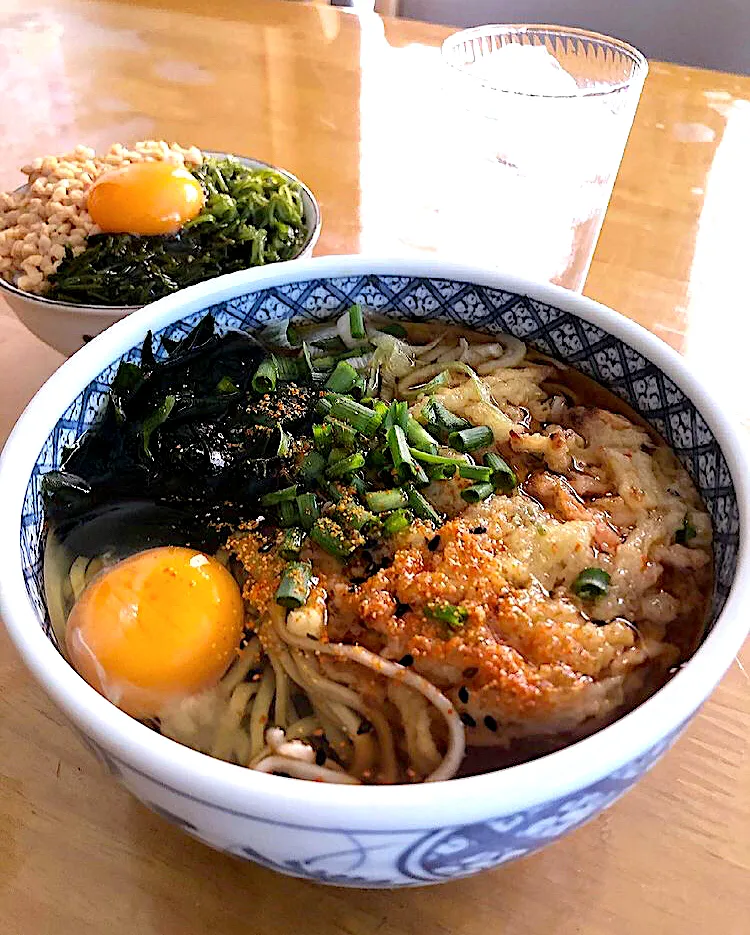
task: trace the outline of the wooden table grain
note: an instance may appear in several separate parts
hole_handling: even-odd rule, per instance
[[[596,820],[537,855],[472,879],[425,890],[360,892],[316,887],[213,852],[152,815],[103,775],[21,664],[5,635],[0,631],[0,931],[6,935],[240,935],[481,935],[635,935],[749,934],[750,930],[750,691],[748,646],[672,752],[625,798]],[[410,129],[429,98],[443,28],[272,0],[93,0],[1,1],[0,10],[0,187],[18,184],[17,167],[39,153],[62,151],[80,141],[103,147],[112,141],[152,137],[249,154],[286,166],[305,180],[319,196],[325,218],[317,253],[435,251],[430,218],[450,191],[402,185],[399,154],[440,159],[445,127]],[[745,285],[750,207],[750,78],[654,63],[648,79],[585,291],[643,324],[687,356],[693,368],[721,393],[737,419],[750,422],[750,398],[746,392],[748,303]],[[0,442],[31,395],[63,359],[26,332],[7,308],[0,306]],[[383,209],[398,184],[401,200],[398,212]]]

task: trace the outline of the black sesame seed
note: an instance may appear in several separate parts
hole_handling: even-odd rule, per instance
[[[321,748],[317,750],[315,757],[315,761],[316,765],[321,766],[325,764],[327,757],[326,753],[324,749]]]
[[[478,673],[479,669],[475,666],[471,666],[466,668],[463,672],[463,677],[466,679],[471,679],[475,677]]]
[[[397,602],[396,606],[395,611],[396,616],[402,616],[411,610],[410,605],[407,603]]]
[[[497,731],[498,727],[497,721],[490,715],[486,715],[484,718],[484,724],[489,730],[494,732]]]
[[[472,534],[476,534],[478,535],[483,534],[487,532],[487,528],[483,525],[479,525],[474,528],[471,531]]]
[[[465,704],[468,703],[469,698],[469,694],[468,690],[465,686],[461,686],[458,692],[458,697],[461,702]]]
[[[399,660],[399,664],[405,667],[409,667],[413,665],[414,659],[411,654],[406,654]]]
[[[441,539],[440,535],[436,535],[427,542],[427,547],[429,551],[433,552],[437,550],[441,543]]]
[[[476,722],[472,716],[466,712],[460,712],[460,718],[464,725],[471,727],[476,727]]]

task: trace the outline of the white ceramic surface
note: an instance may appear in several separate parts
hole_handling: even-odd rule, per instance
[[[578,295],[493,272],[423,259],[400,260],[330,257],[241,272],[203,283],[141,309],[99,336],[63,365],[34,398],[17,425],[0,460],[5,522],[0,527],[0,608],[11,637],[33,674],[113,775],[142,801],[208,844],[294,875],[340,885],[373,886],[415,885],[450,879],[510,860],[543,846],[615,801],[665,752],[728,668],[748,632],[749,557],[744,535],[749,523],[745,441],[707,391],[692,376],[681,358],[661,341],[618,314]],[[592,356],[623,348],[620,360],[647,367],[669,389],[663,412],[672,411],[682,399],[693,420],[698,412],[727,477],[732,500],[739,509],[740,552],[736,551],[737,518],[725,524],[725,534],[735,539],[721,612],[699,651],[667,685],[628,715],[591,737],[530,763],[479,776],[419,786],[370,787],[330,786],[252,772],[182,747],[130,718],[92,690],[63,659],[42,628],[43,620],[29,592],[19,537],[30,480],[49,437],[71,404],[103,369],[139,343],[147,329],[158,330],[210,307],[222,307],[241,318],[263,292],[265,315],[273,317],[313,304],[316,315],[333,314],[336,295],[360,295],[372,304],[412,280],[423,285],[398,293],[399,314],[430,318],[431,303],[443,296],[453,315],[482,326],[477,296],[501,310],[519,308],[513,327],[523,337],[524,322],[560,320],[563,342],[590,340]],[[466,300],[455,300],[467,283]]]

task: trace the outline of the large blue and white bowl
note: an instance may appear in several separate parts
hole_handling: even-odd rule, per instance
[[[505,275],[428,260],[375,260],[353,257],[331,257],[239,273],[201,284],[142,309],[103,333],[61,367],[30,403],[7,444],[0,463],[2,611],[9,633],[32,672],[112,775],[148,806],[211,846],[292,875],[334,884],[367,887],[416,885],[455,879],[535,851],[596,815],[629,789],[669,748],[730,665],[748,632],[748,491],[742,439],[681,359],[659,340],[606,307],[554,287],[522,281]],[[709,509],[714,523],[716,582],[709,633],[695,656],[668,684],[630,714],[583,741],[529,763],[480,776],[417,786],[375,787],[330,786],[252,772],[182,747],[130,718],[91,689],[66,662],[56,647],[47,619],[42,587],[42,474],[59,465],[63,450],[95,420],[119,360],[136,359],[146,329],[174,338],[186,332],[207,310],[225,327],[249,329],[278,318],[327,319],[352,300],[402,319],[457,322],[489,333],[507,331],[585,372],[622,397],[664,436],[687,467]]]

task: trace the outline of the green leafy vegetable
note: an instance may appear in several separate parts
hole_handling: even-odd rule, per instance
[[[298,254],[305,237],[302,196],[300,186],[271,169],[251,169],[232,157],[210,158],[190,171],[202,183],[206,202],[200,214],[173,235],[141,236],[124,233],[104,233],[88,237],[84,251],[75,257],[69,249],[56,272],[50,278],[49,298],[80,304],[118,305],[142,305],[190,285],[226,273],[294,258]]]

